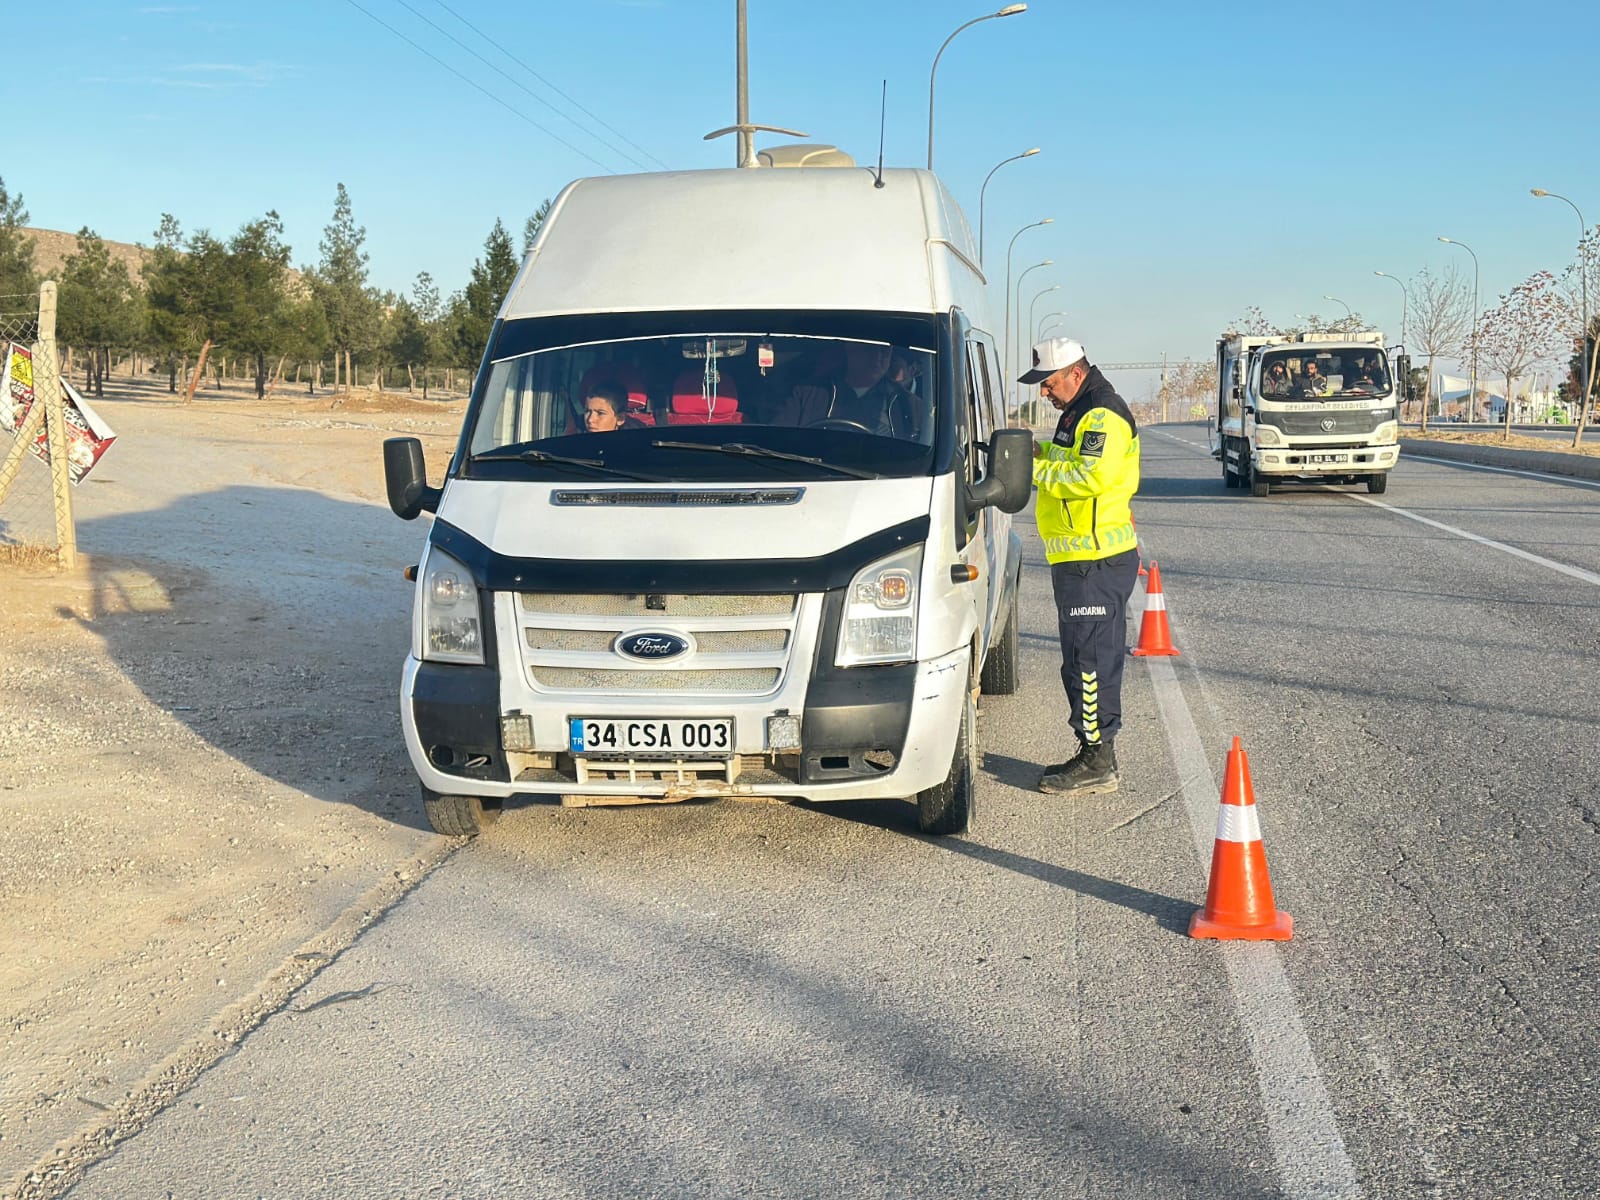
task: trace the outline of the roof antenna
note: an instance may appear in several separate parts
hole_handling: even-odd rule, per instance
[[[878,165],[874,185],[875,189],[881,189],[885,186],[883,180],[884,136],[886,113],[886,98],[887,80],[883,79],[882,94],[880,106],[880,141]]]

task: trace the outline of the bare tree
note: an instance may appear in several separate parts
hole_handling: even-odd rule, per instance
[[[1435,361],[1438,357],[1459,354],[1464,346],[1470,321],[1470,289],[1452,266],[1442,275],[1435,275],[1425,269],[1409,283],[1411,317],[1409,324],[1415,343],[1428,359],[1428,394],[1424,398],[1421,427],[1425,432],[1434,378]],[[1439,401],[1442,410],[1442,395]]]
[[[1552,360],[1569,340],[1570,311],[1553,275],[1547,271],[1539,271],[1501,297],[1498,305],[1484,314],[1481,321],[1480,351],[1486,363],[1502,375],[1506,385],[1504,440],[1509,441],[1514,407],[1513,380],[1539,363]]]
[[[1600,226],[1587,231],[1579,244],[1577,258],[1563,273],[1559,281],[1562,292],[1575,318],[1573,324],[1578,333],[1573,339],[1573,353],[1569,372],[1568,393],[1576,397],[1576,424],[1573,447],[1579,446],[1591,410],[1596,389],[1596,372],[1600,365],[1600,315],[1595,311],[1600,299]],[[1588,330],[1579,329],[1583,322],[1580,313],[1587,316]],[[1582,303],[1586,295],[1588,302],[1587,311]],[[1589,362],[1582,362],[1586,354]]]

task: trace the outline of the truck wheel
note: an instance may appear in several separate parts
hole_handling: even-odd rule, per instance
[[[454,795],[442,795],[422,786],[422,795],[426,817],[435,832],[449,836],[475,837],[499,817],[499,802],[476,796]]]
[[[1387,473],[1368,475],[1366,482],[1369,494],[1383,494],[1387,488]]]
[[[1018,601],[1014,591],[1008,606],[1004,630],[999,639],[990,646],[980,677],[980,687],[983,694],[1001,696],[1014,694],[1018,691],[1019,674]]]
[[[1250,481],[1250,489],[1253,497],[1266,497],[1270,495],[1271,485],[1269,480],[1259,475],[1254,475]]]
[[[967,832],[974,813],[978,769],[975,709],[969,688],[963,705],[961,722],[950,773],[945,781],[919,793],[917,798],[919,830],[925,834],[942,835]]]

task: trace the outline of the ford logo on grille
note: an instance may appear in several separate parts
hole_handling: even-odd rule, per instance
[[[1334,430],[1337,422],[1331,418],[1325,418],[1321,421],[1319,426],[1322,431],[1326,432],[1330,432]]]
[[[691,643],[687,638],[669,633],[652,631],[622,633],[615,641],[614,648],[617,653],[630,658],[651,661],[667,660],[680,656],[691,649]]]

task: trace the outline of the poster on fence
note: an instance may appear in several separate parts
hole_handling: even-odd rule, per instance
[[[81,482],[114,442],[116,435],[71,383],[63,378],[61,382],[67,438],[68,475],[73,485]],[[0,427],[15,438],[23,427],[34,400],[31,351],[11,342],[6,348],[3,367],[0,371]],[[50,448],[47,432],[42,423],[30,448],[35,457],[48,466],[50,460]]]

